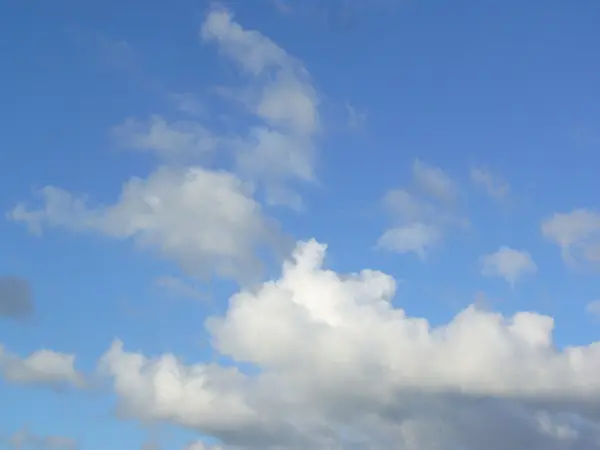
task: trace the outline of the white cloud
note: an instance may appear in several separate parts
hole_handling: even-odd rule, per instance
[[[429,225],[419,222],[409,224],[389,229],[379,238],[377,245],[382,248],[400,253],[414,253],[424,260],[426,253],[441,239],[441,233],[435,226]]]
[[[19,204],[7,215],[14,221],[26,223],[33,231],[41,232],[44,226],[62,227],[77,231],[91,230],[121,239],[131,238],[141,246],[153,248],[166,258],[177,261],[191,275],[215,274],[240,280],[254,277],[260,270],[260,262],[254,255],[257,249],[264,246],[280,249],[281,237],[273,223],[263,216],[257,198],[265,198],[269,204],[284,204],[300,209],[303,205],[301,196],[287,183],[292,180],[315,182],[314,166],[315,136],[319,129],[318,99],[307,72],[301,63],[259,32],[242,28],[225,9],[214,9],[207,17],[201,28],[201,37],[205,42],[216,44],[220,52],[239,66],[247,76],[248,85],[240,91],[258,122],[247,128],[246,132],[230,135],[216,132],[197,120],[171,122],[156,114],[147,120],[131,118],[112,130],[112,135],[121,146],[136,150],[156,152],[172,163],[171,158],[208,155],[219,146],[234,152],[236,162],[233,172],[216,171],[188,164],[197,164],[196,159],[177,159],[178,167],[160,167],[146,178],[133,178],[124,185],[120,198],[111,205],[90,206],[86,198],[53,186],[47,186],[40,191],[44,204],[39,208],[30,208],[24,203]],[[244,125],[247,125],[247,111],[243,111]]]
[[[320,129],[319,100],[306,69],[301,62],[291,56],[271,40],[254,30],[246,30],[233,20],[232,14],[225,10],[214,10],[208,16],[201,29],[201,37],[205,42],[216,43],[221,53],[241,67],[250,77],[250,83],[237,96],[255,116],[263,121],[263,125],[252,127],[247,135],[240,136],[234,141],[239,170],[245,175],[264,181],[267,191],[267,202],[274,204],[283,203],[298,208],[300,204],[298,196],[290,193],[282,184],[285,179],[314,182],[315,138]]]
[[[186,365],[169,353],[152,359],[128,351],[117,341],[101,359],[100,369],[112,378],[124,412],[139,419],[165,421],[188,427],[221,440],[224,446],[246,449],[283,448],[354,448],[385,449],[394,447],[412,449],[435,449],[460,448],[466,450],[520,448],[526,443],[532,450],[563,450],[567,438],[575,448],[594,448],[600,435],[589,430],[582,432],[582,419],[596,420],[595,412],[600,406],[600,343],[558,350],[552,339],[553,318],[525,311],[509,317],[468,307],[445,325],[433,327],[424,318],[413,318],[391,304],[395,291],[395,280],[373,269],[346,276],[322,268],[326,247],[312,241],[298,244],[293,260],[285,263],[281,278],[252,291],[241,291],[230,299],[227,313],[206,322],[214,346],[221,354],[257,367],[254,375],[211,364]],[[580,414],[580,421],[561,420],[561,411]]]
[[[471,182],[478,188],[482,190],[490,196],[498,200],[502,200],[506,198],[510,190],[510,185],[506,182],[493,174],[487,169],[480,167],[473,167],[470,171]]]
[[[456,182],[444,171],[441,168],[430,165],[416,158],[413,164],[413,176],[420,187],[427,193],[441,200],[454,200],[458,194],[458,187]]]
[[[213,274],[240,279],[256,276],[261,266],[253,252],[260,246],[278,247],[279,234],[274,224],[262,215],[260,206],[252,197],[252,186],[244,183],[231,173],[219,171],[210,171],[197,166],[184,169],[162,167],[144,179],[134,177],[124,185],[119,199],[114,204],[94,207],[88,206],[85,198],[77,197],[59,188],[48,186],[42,189],[40,193],[45,203],[40,209],[30,209],[24,204],[17,205],[9,215],[15,221],[26,223],[34,230],[39,230],[44,226],[61,227],[77,231],[96,231],[117,239],[134,239],[139,246],[155,249],[168,259],[177,261],[189,274],[203,276]]]
[[[254,30],[247,30],[233,20],[232,13],[224,8],[211,10],[202,26],[200,34],[204,41],[216,41],[221,44],[220,49],[223,54],[240,64],[244,70],[258,77],[266,68],[288,65],[289,60],[287,53],[269,38]]]
[[[245,140],[239,140],[234,144],[237,151],[237,162],[238,168],[242,173],[255,175],[271,181],[267,193],[267,202],[274,205],[283,204],[299,209],[302,205],[300,197],[284,187],[281,183],[275,181],[280,180],[282,174],[292,175],[296,178],[306,181],[314,180],[314,176],[312,162],[305,158],[304,146],[306,142],[300,141],[289,135],[264,128],[258,127],[253,129]]]
[[[541,230],[544,237],[553,242],[561,248],[563,258],[566,262],[571,263],[581,258],[589,262],[594,262],[598,261],[600,245],[600,214],[592,210],[586,209],[577,209],[567,213],[555,213],[550,217],[544,220],[541,225]]]
[[[513,249],[502,245],[496,252],[486,255],[481,258],[481,275],[491,277],[502,277],[509,285],[514,286],[519,280],[525,276],[533,274],[537,272],[537,267],[530,254],[526,251]]]
[[[442,230],[436,208],[432,205],[414,196],[404,189],[392,189],[386,193],[383,199],[383,206],[392,217],[394,225],[383,233],[378,239],[377,247],[399,253],[415,253],[420,259],[425,259],[426,253],[440,241],[442,236]]]
[[[44,349],[36,351],[26,358],[22,358],[9,352],[0,344],[0,373],[8,382],[22,384],[33,384],[54,386],[58,387],[66,385],[70,385],[79,388],[84,388],[87,384],[84,376],[75,369],[75,355],[55,352],[51,350]]]
[[[418,197],[404,189],[391,189],[383,197],[383,206],[391,217],[394,225],[386,230],[378,240],[377,247],[400,253],[413,253],[423,260],[429,251],[442,241],[446,228],[453,227],[465,228],[468,224],[468,220],[456,213],[453,206],[442,202],[429,201],[423,198]]]

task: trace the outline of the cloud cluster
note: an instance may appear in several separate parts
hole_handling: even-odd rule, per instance
[[[442,240],[445,230],[449,227],[463,227],[468,225],[468,221],[457,213],[455,204],[459,191],[458,184],[445,172],[440,168],[428,164],[417,159],[413,163],[412,172],[417,194],[405,189],[393,189],[387,192],[383,199],[384,206],[392,218],[394,225],[383,233],[377,242],[378,247],[400,253],[413,253],[425,260],[426,254]]]
[[[390,303],[395,293],[395,279],[379,271],[365,270],[356,274],[339,274],[323,268],[326,247],[314,241],[299,243],[292,260],[285,262],[281,279],[267,282],[256,290],[239,292],[230,299],[227,314],[206,321],[215,348],[222,354],[256,367],[256,374],[245,373],[236,368],[203,363],[187,365],[168,354],[153,358],[129,351],[117,340],[101,359],[100,370],[112,378],[124,412],[141,420],[169,421],[217,437],[226,446],[245,448],[388,448],[393,443],[400,448],[477,450],[487,441],[487,448],[526,448],[539,449],[592,448],[600,443],[598,430],[581,424],[598,420],[600,401],[600,343],[558,350],[552,341],[553,318],[525,311],[510,317],[469,307],[444,326],[432,327],[425,318],[410,317]]]
[[[265,215],[257,198],[257,186],[261,189],[267,204],[283,204],[296,208],[302,208],[302,198],[287,184],[296,181],[314,182],[315,139],[320,128],[317,95],[307,71],[301,63],[260,33],[242,28],[225,9],[214,9],[207,17],[199,33],[203,41],[215,45],[221,54],[240,68],[245,76],[246,84],[236,92],[237,108],[244,118],[249,112],[257,119],[256,124],[237,134],[220,134],[197,120],[170,121],[156,114],[147,120],[131,118],[113,128],[112,135],[119,146],[138,151],[151,151],[158,155],[162,164],[145,178],[133,178],[124,184],[119,200],[109,205],[91,205],[86,198],[54,186],[46,186],[38,193],[43,205],[36,208],[20,202],[8,215],[12,220],[27,224],[33,231],[40,232],[45,227],[60,227],[78,231],[98,232],[117,239],[133,239],[139,246],[150,248],[169,259],[178,262],[188,274],[204,277],[214,275],[233,278],[239,281],[255,279],[260,270],[260,263],[255,256],[257,249],[268,248],[277,256],[286,249],[286,241],[272,220]],[[208,169],[200,161],[217,150],[233,152],[235,161],[230,171]]]
[[[258,31],[243,28],[228,10],[213,8],[201,27],[199,38],[239,69],[244,85],[218,89],[247,123],[231,132],[217,131],[202,120],[201,107],[189,94],[173,94],[171,99],[188,119],[171,120],[155,113],[148,118],[129,118],[112,128],[111,135],[120,148],[154,154],[159,165],[145,177],[133,177],[123,184],[119,198],[107,204],[95,204],[87,197],[50,185],[39,190],[40,204],[18,203],[7,216],[38,233],[51,227],[127,240],[177,264],[191,277],[217,276],[236,279],[241,286],[222,315],[209,318],[205,324],[213,350],[229,363],[186,362],[169,353],[149,356],[116,339],[98,361],[98,374],[109,382],[117,397],[121,414],[145,423],[164,422],[193,430],[219,443],[193,442],[185,450],[383,449],[430,450],[530,449],[535,450],[589,450],[600,446],[600,343],[560,348],[553,338],[554,318],[535,312],[520,312],[506,316],[470,305],[446,323],[434,326],[422,317],[410,317],[396,302],[396,279],[372,268],[348,275],[325,268],[326,245],[313,240],[298,242],[292,256],[284,260],[280,278],[253,285],[260,273],[263,250],[280,255],[288,242],[266,210],[275,204],[300,209],[304,205],[293,184],[316,181],[316,145],[320,130],[319,97],[303,64]],[[386,192],[382,202],[393,223],[378,239],[378,247],[423,258],[452,230],[470,225],[459,209],[461,190],[456,180],[439,168],[417,159],[412,166],[412,184]],[[75,367],[75,356],[42,349],[22,358],[0,347],[0,375],[11,383],[85,388],[89,382]],[[600,261],[600,214],[582,209],[548,218],[542,225],[542,234],[561,248],[564,260]],[[501,277],[512,286],[538,269],[528,251],[504,247],[481,258],[481,275]],[[30,290],[24,279],[0,277],[0,317],[25,317],[33,309]],[[74,449],[77,442],[59,437],[39,437],[23,431],[9,439],[14,448]],[[495,199],[506,197],[510,186],[486,170],[477,167],[470,172],[472,182]],[[155,283],[175,295],[201,299],[194,286],[177,277],[161,277]],[[219,171],[205,162],[218,152],[230,158],[231,167]],[[588,312],[597,313],[594,302]]]

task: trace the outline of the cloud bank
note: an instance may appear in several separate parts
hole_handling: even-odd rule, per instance
[[[488,448],[533,448],[538,449],[591,448],[599,443],[598,429],[581,423],[597,421],[600,410],[600,342],[580,347],[556,348],[552,338],[553,318],[525,311],[509,317],[470,306],[444,325],[433,328],[425,318],[409,317],[403,310],[390,304],[397,285],[391,276],[369,269],[353,274],[339,274],[323,268],[326,246],[315,241],[299,242],[292,259],[284,263],[281,277],[251,291],[241,291],[229,299],[229,307],[224,316],[209,318],[207,324],[215,350],[236,360],[256,366],[257,374],[245,373],[236,368],[202,363],[186,364],[170,354],[152,358],[128,350],[122,341],[115,341],[100,361],[100,372],[112,378],[123,411],[140,420],[168,421],[219,438],[225,447],[244,448],[388,448],[393,442],[401,448],[430,449],[462,448],[477,450],[485,441]]]

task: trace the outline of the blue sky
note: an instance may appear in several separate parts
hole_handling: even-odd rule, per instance
[[[600,315],[600,215],[596,185],[599,141],[600,6],[590,2],[531,2],[306,0],[234,2],[44,2],[8,0],[0,6],[4,69],[0,90],[3,151],[0,170],[0,368],[0,448],[97,449],[309,448],[389,448],[389,442],[400,442],[408,449],[478,450],[482,437],[500,429],[504,445],[526,445],[534,449],[600,449],[600,423],[582,397],[600,407],[600,385],[593,375],[600,365],[596,342]],[[425,406],[415,404],[407,392],[424,392],[435,398]],[[381,405],[384,396],[398,397],[397,418]],[[490,397],[491,407],[473,401],[476,396]],[[577,361],[570,346],[582,347]],[[445,395],[459,390],[460,402]]]

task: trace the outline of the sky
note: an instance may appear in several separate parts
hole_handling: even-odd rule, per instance
[[[600,211],[596,178],[600,164],[600,4],[591,1],[289,0],[129,2],[8,0],[0,3],[3,73],[0,89],[0,411],[0,449],[13,450],[348,450],[514,450],[600,450]]]

